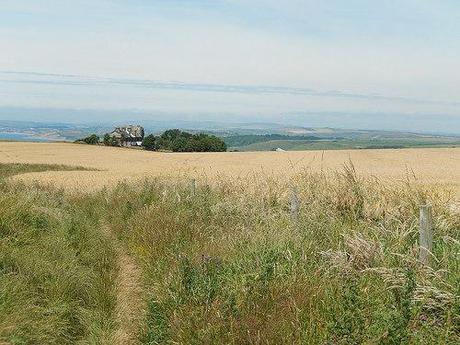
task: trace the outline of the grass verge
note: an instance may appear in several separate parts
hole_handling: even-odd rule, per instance
[[[114,254],[111,244],[99,230],[100,211],[102,204],[93,198],[66,195],[61,191],[30,185],[0,183],[0,343],[15,344],[39,344],[104,343],[113,328],[111,316],[114,308],[113,280],[116,274],[116,268],[114,264]],[[0,169],[0,180],[19,173],[52,170],[75,170],[75,168],[39,165],[1,164]]]
[[[87,171],[91,169],[81,167],[74,167],[63,165],[32,164],[16,163],[8,164],[4,163],[0,163],[0,180],[4,180],[9,177],[22,174],[35,172],[54,171]]]

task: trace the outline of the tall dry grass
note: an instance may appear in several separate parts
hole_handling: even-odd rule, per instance
[[[115,190],[104,192],[107,221],[143,267],[149,299],[146,328],[141,338],[145,344],[175,343],[182,344],[405,344],[454,344],[460,342],[460,271],[459,266],[460,236],[460,218],[449,207],[452,198],[448,192],[436,189],[425,189],[407,178],[393,183],[361,178],[350,164],[345,166],[343,172],[332,175],[306,172],[291,182],[298,187],[301,201],[301,212],[296,222],[291,221],[288,204],[289,184],[283,185],[273,180],[255,179],[252,186],[223,181],[211,188],[202,184],[193,195],[187,183],[169,185],[155,180],[135,185],[121,184]],[[417,262],[418,206],[427,202],[434,204],[435,230],[432,267],[425,267]]]
[[[287,183],[275,178],[255,176],[245,181],[221,180],[211,186],[199,182],[196,192],[192,193],[189,182],[156,180],[120,184],[115,188],[82,195],[72,195],[47,187],[1,184],[0,209],[0,340],[15,344],[103,343],[110,339],[114,326],[116,268],[113,245],[100,230],[103,225],[109,227],[143,270],[143,287],[148,297],[147,316],[138,341],[147,344],[456,344],[460,342],[460,217],[450,208],[452,196],[441,188],[425,188],[409,177],[393,182],[361,177],[350,163],[342,171],[334,175],[306,171]],[[418,206],[427,202],[433,203],[435,226],[432,264],[429,268],[417,262]],[[299,217],[294,221],[290,216],[289,191],[292,184],[298,188],[301,204]]]

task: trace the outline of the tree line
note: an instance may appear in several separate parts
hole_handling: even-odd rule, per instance
[[[142,146],[145,150],[154,151],[190,152],[224,152],[228,149],[226,143],[219,137],[202,133],[196,134],[189,133],[178,129],[170,129],[158,136],[151,134],[145,137],[142,142]],[[76,141],[92,145],[102,144],[106,146],[121,146],[121,142],[107,133],[101,139],[98,135],[94,134]]]
[[[146,150],[155,151],[164,150],[176,152],[224,152],[228,149],[225,143],[221,138],[215,136],[202,133],[197,134],[193,134],[177,129],[171,129],[173,130],[168,130],[159,136],[151,134],[145,137],[142,144]]]

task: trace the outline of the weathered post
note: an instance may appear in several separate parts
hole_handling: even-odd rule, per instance
[[[298,219],[300,204],[297,187],[293,186],[292,188],[291,186],[290,204],[290,208],[291,220],[295,222],[298,220]]]
[[[432,250],[433,234],[433,229],[432,206],[428,204],[426,205],[421,205],[420,208],[419,248],[419,261],[424,264],[428,265],[430,262],[430,258]]]
[[[190,185],[191,195],[194,196],[195,196],[196,192],[196,186],[197,188],[196,179],[191,179],[190,181]]]

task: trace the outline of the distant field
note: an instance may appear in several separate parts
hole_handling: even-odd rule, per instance
[[[269,151],[278,148],[291,151],[316,150],[362,149],[417,148],[456,147],[460,147],[460,138],[450,137],[433,137],[429,136],[425,137],[393,138],[344,138],[333,139],[321,138],[313,138],[302,140],[301,137],[294,139],[289,139],[289,136],[284,136],[284,139],[270,140],[261,140],[265,137],[262,136],[259,141],[246,143],[240,138],[240,145],[236,146],[230,145],[230,150],[247,151]],[[238,141],[228,139],[229,143],[238,142]]]
[[[0,163],[23,163],[68,165],[95,169],[99,171],[57,171],[39,172],[22,175],[23,180],[36,180],[68,188],[97,189],[107,185],[113,185],[122,180],[140,180],[146,177],[162,176],[167,177],[193,176],[213,182],[220,178],[231,179],[257,178],[270,176],[281,181],[287,181],[299,172],[304,170],[321,171],[337,171],[342,169],[343,164],[351,160],[360,174],[367,176],[375,176],[380,178],[402,179],[414,176],[420,183],[436,183],[449,186],[460,190],[460,148],[442,148],[322,151],[274,152],[196,153],[173,154],[169,153],[156,153],[137,150],[59,143],[39,143],[1,142],[0,147]]]

